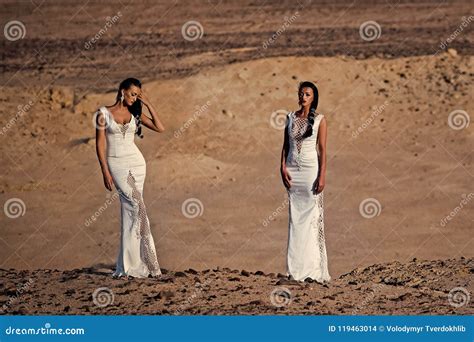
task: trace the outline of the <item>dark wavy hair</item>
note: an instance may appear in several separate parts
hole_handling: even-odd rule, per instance
[[[307,87],[312,89],[313,91],[314,97],[312,102],[310,106],[310,112],[308,116],[308,125],[307,129],[303,135],[302,134],[302,138],[310,137],[313,133],[313,127],[315,119],[316,111],[318,105],[319,97],[319,93],[317,88],[315,84],[311,82],[307,81],[306,81],[299,83],[298,92],[298,97],[302,89]]]
[[[136,120],[137,124],[137,128],[135,133],[141,138],[143,138],[141,127],[142,101],[138,99],[130,106],[128,106],[128,109]],[[120,83],[116,99],[117,102],[119,102],[122,94],[121,95],[122,90],[128,90],[132,85],[137,87],[141,89],[142,85],[138,79],[134,78],[127,78]]]

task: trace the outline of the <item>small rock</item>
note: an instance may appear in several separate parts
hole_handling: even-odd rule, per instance
[[[457,50],[453,49],[454,48],[449,48],[447,51],[448,54],[452,57],[456,57],[458,55]]]
[[[148,296],[153,299],[158,300],[162,298],[161,292],[159,292],[159,293],[151,295]]]
[[[247,276],[246,277],[250,276],[250,273],[248,271],[244,270],[242,270],[240,274],[243,276]]]
[[[172,291],[165,290],[167,291],[161,291],[161,296],[166,299],[168,299],[175,296],[175,293]]]
[[[414,279],[409,283],[407,285],[415,288],[419,287],[419,286],[423,281],[423,279],[417,278]]]
[[[278,280],[276,284],[277,285],[298,285],[298,282],[295,280],[291,280],[283,278],[279,280]]]
[[[251,305],[263,305],[264,303],[260,300],[255,300],[253,301],[252,301],[248,304]]]
[[[230,118],[234,118],[235,116],[234,114],[229,111],[228,111],[224,109],[222,111],[223,114]]]
[[[379,276],[376,277],[372,280],[376,283],[381,283],[382,282],[382,278]]]
[[[409,293],[405,293],[400,295],[387,296],[387,300],[388,299],[392,301],[402,301],[411,296],[411,294]]]

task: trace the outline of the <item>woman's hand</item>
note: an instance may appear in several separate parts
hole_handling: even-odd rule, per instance
[[[140,99],[142,103],[146,105],[148,107],[150,104],[150,102],[146,94],[143,89],[142,89],[140,93],[138,95],[138,99]]]
[[[104,171],[103,174],[103,178],[105,187],[110,191],[112,191],[113,181],[113,179],[109,171]]]
[[[325,178],[323,177],[320,178],[315,181],[315,182],[314,190],[316,193],[317,194],[323,191],[323,190],[325,186]]]
[[[288,189],[292,188],[291,187],[291,179],[292,179],[285,165],[284,164],[281,168],[281,175],[284,186]]]

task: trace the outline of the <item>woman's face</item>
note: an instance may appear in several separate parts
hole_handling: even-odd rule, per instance
[[[298,95],[299,95],[299,105],[306,107],[311,105],[312,102],[314,98],[313,89],[309,87],[303,87],[300,91]]]
[[[124,98],[124,104],[128,105],[126,106],[130,106],[137,100],[139,93],[140,95],[141,90],[140,88],[134,85],[133,84],[130,88],[126,89],[123,90]]]

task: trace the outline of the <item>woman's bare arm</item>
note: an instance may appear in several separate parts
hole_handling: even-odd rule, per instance
[[[108,190],[112,191],[112,186],[113,182],[112,177],[109,170],[108,165],[106,158],[106,123],[104,115],[100,110],[96,118],[96,151],[102,172],[104,179],[104,185]]]
[[[143,124],[143,125],[152,130],[158,132],[162,132],[166,129],[158,117],[156,110],[142,90],[141,95],[140,93],[138,97],[147,108],[150,113],[152,117],[153,118],[150,118],[142,113],[141,120]]]
[[[288,153],[288,139],[286,127],[285,126],[284,134],[284,138],[281,155],[281,168],[286,167],[286,161]]]
[[[320,170],[319,179],[318,192],[321,192],[324,188],[325,184],[326,166],[327,162],[326,151],[327,129],[327,123],[325,117],[323,117],[320,122],[318,136],[318,154],[320,162]]]
[[[286,162],[288,154],[289,148],[289,139],[287,130],[288,124],[288,118],[285,126],[284,133],[284,138],[281,155],[281,167],[280,169],[282,180],[286,188],[289,189],[291,186],[291,177],[286,167]]]

